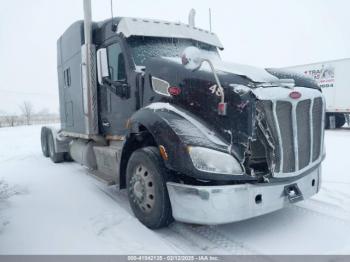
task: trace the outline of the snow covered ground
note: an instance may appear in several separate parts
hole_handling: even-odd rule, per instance
[[[143,226],[133,215],[129,206],[125,192],[116,190],[114,186],[107,186],[88,175],[86,169],[75,163],[53,164],[50,160],[43,157],[41,153],[39,136],[40,126],[0,128],[0,254],[350,254],[350,172],[348,167],[350,142],[350,130],[326,131],[327,157],[323,165],[323,187],[319,194],[311,199],[277,212],[241,222],[218,226],[197,226],[175,223],[166,229],[152,231]]]

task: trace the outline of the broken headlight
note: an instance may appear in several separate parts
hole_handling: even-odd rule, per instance
[[[241,166],[239,162],[232,156],[228,154],[218,151],[202,147],[194,147],[188,146],[188,150],[193,164],[196,169],[204,172],[221,174],[234,175],[242,175],[243,171]]]

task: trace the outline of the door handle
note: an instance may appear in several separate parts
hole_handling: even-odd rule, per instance
[[[110,127],[110,123],[108,121],[104,120],[102,122],[102,126],[104,127],[108,127],[109,128]]]

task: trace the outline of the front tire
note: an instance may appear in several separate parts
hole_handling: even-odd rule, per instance
[[[146,226],[151,229],[156,229],[168,226],[173,220],[171,206],[167,189],[166,182],[170,180],[170,173],[165,167],[159,151],[156,147],[146,147],[137,150],[132,154],[128,162],[126,178],[128,195],[130,205],[136,217]]]

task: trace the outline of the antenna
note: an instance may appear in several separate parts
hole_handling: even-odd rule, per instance
[[[209,8],[209,22],[210,32],[212,32],[212,25],[211,12],[211,8]]]
[[[114,33],[117,29],[117,28],[116,24],[113,23],[114,19],[113,6],[113,0],[110,0],[111,17],[112,23],[112,31],[114,31]]]

